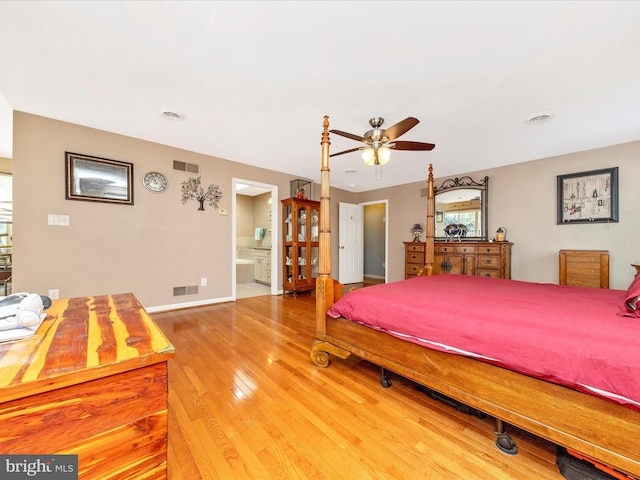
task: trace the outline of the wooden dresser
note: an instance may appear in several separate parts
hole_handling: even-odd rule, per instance
[[[509,242],[466,242],[450,241],[448,242],[435,242],[434,247],[435,251],[434,256],[433,274],[460,274],[511,279],[511,249],[513,244]],[[421,242],[405,242],[405,278],[417,275],[424,263],[425,243]]]
[[[599,288],[609,288],[609,252],[605,250],[559,250],[559,284],[564,285],[585,286]]]
[[[424,265],[426,244],[423,242],[403,242],[405,246],[405,280],[413,276],[417,276]]]
[[[174,357],[174,348],[132,294],[115,295],[56,300],[46,312],[47,316],[34,337],[13,343],[0,344],[0,422],[3,432],[0,438],[0,452],[16,454],[78,454],[78,474],[80,479],[140,478],[151,479],[167,479],[167,434],[168,390],[167,361]]]

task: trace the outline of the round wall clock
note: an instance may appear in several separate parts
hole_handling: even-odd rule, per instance
[[[150,191],[154,193],[159,193],[163,192],[167,189],[168,183],[166,177],[162,174],[158,172],[149,172],[144,175],[143,179],[143,183],[146,188]]]

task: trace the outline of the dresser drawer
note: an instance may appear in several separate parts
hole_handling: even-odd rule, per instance
[[[455,246],[455,252],[457,253],[461,253],[474,254],[476,251],[476,246],[464,245],[462,246]]]
[[[412,264],[417,263],[421,265],[425,264],[424,263],[424,253],[410,252],[409,251],[406,255],[406,262]]]
[[[406,244],[406,253],[408,254],[412,252],[419,252],[424,253],[425,251],[425,245],[423,244]]]
[[[417,275],[423,267],[423,265],[419,264],[406,264],[406,275]]]
[[[496,269],[487,269],[479,268],[477,271],[476,276],[495,278],[501,278],[500,273],[500,271]]]
[[[435,253],[454,253],[456,247],[453,245],[436,245],[434,251],[435,249]]]
[[[501,247],[498,245],[481,245],[483,246],[478,246],[478,251],[477,249],[478,254],[482,254],[499,255],[501,254]]]
[[[477,265],[479,269],[492,268],[498,269],[500,266],[500,257],[496,256],[478,255],[477,259]]]

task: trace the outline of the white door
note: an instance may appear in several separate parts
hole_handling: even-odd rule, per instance
[[[343,284],[347,284],[363,282],[364,275],[363,274],[363,207],[358,205],[339,202],[339,282]]]

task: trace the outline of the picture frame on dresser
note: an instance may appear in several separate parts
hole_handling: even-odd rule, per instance
[[[557,175],[557,224],[610,223],[619,221],[618,212],[618,167],[609,168],[562,175]]]

